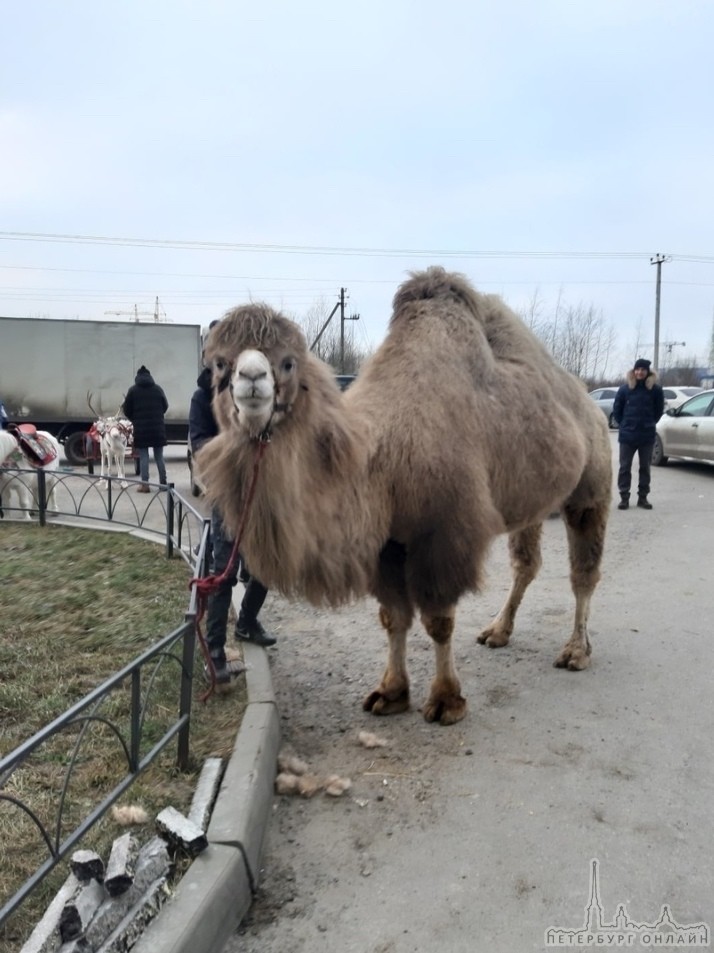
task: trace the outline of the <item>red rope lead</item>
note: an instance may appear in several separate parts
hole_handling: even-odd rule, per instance
[[[224,584],[231,575],[238,559],[240,546],[250,507],[252,504],[257,484],[260,462],[270,440],[267,429],[260,437],[253,469],[252,477],[239,528],[228,563],[220,576],[212,575],[201,578],[195,577],[190,580],[189,588],[195,587],[197,595],[197,610],[195,622],[195,630],[207,670],[210,674],[211,680],[208,690],[199,698],[204,704],[214,691],[216,684],[216,676],[214,664],[210,656],[210,651],[201,627],[201,622],[206,610],[208,598]]]

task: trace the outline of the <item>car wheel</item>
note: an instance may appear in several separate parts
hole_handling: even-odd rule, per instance
[[[651,462],[653,466],[662,466],[667,464],[668,458],[664,453],[663,445],[660,436],[656,434],[653,450]]]
[[[608,422],[609,428],[614,430],[618,429],[618,425],[612,413],[610,413],[608,418]]]

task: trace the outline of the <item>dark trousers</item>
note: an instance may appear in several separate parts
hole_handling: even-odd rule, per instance
[[[638,497],[645,497],[650,493],[651,475],[651,460],[654,446],[653,442],[642,445],[636,445],[625,443],[619,443],[619,456],[618,489],[621,495],[629,497],[631,485],[632,467],[635,452],[639,457]]]
[[[164,460],[164,446],[156,446],[151,449],[153,449],[154,460],[156,464],[159,477],[159,481],[161,485],[167,485],[167,473]],[[140,476],[143,483],[149,482],[149,447],[136,448],[139,456]]]
[[[239,561],[237,560],[225,581],[208,597],[206,617],[206,636],[211,656],[225,661],[226,630],[232,595],[232,590],[238,580]],[[221,576],[229,563],[234,541],[225,534],[222,520],[217,512],[213,511],[211,519],[211,532],[213,552],[213,575]],[[269,591],[257,579],[250,577],[241,603],[240,614],[249,621],[255,621]]]

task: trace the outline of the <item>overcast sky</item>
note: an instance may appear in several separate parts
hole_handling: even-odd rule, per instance
[[[386,330],[393,294],[409,270],[435,263],[466,273],[481,290],[502,294],[512,307],[523,309],[537,295],[545,314],[560,304],[594,306],[617,330],[624,369],[636,348],[651,357],[654,333],[656,253],[672,256],[662,267],[660,341],[678,342],[673,355],[708,356],[714,313],[714,107],[714,4],[697,0],[500,0],[364,0],[350,5],[324,0],[242,2],[11,0],[3,6],[0,46],[0,315],[100,318],[110,311],[153,311],[156,298],[169,321],[204,324],[246,299],[264,300],[298,317],[320,300],[329,311],[345,286],[358,343],[378,344]]]

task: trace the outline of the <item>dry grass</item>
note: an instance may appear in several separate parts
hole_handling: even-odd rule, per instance
[[[189,569],[181,559],[167,560],[161,547],[118,533],[77,530],[55,526],[0,525],[0,756],[5,755],[182,622],[188,603]],[[119,801],[144,806],[151,819],[168,804],[187,812],[199,771],[207,756],[229,756],[245,703],[242,679],[230,694],[212,696],[204,706],[198,699],[204,689],[200,655],[196,661],[196,682],[191,727],[191,765],[189,773],[179,775],[175,769],[176,747],[173,742]],[[126,773],[126,761],[113,733],[101,723],[94,723],[85,735],[71,780],[63,822],[63,838],[78,825]],[[74,728],[41,747],[24,768],[15,772],[4,790],[23,800],[52,828],[56,821],[57,805],[79,729]],[[0,906],[48,856],[46,847],[28,817],[5,801],[0,801]],[[178,666],[169,660],[159,667],[146,715],[142,755],[160,737],[177,713]],[[68,873],[63,862],[0,930],[0,953],[17,950]],[[110,844],[123,830],[109,817],[98,823],[77,847],[96,849],[106,858]],[[124,735],[129,705],[128,685],[105,701],[98,713],[119,724]],[[136,833],[145,841],[154,833],[152,824]]]

